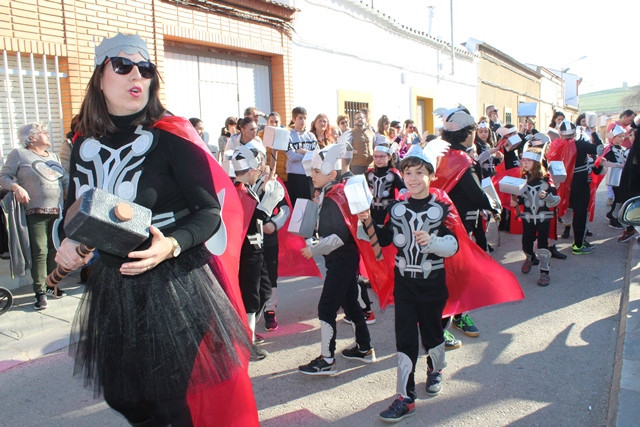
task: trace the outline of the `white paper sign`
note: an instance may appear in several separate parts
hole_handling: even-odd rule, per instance
[[[348,179],[344,189],[349,205],[350,210],[352,214],[357,214],[365,211],[369,209],[373,198],[372,194],[368,186],[367,181],[364,175],[356,175]]]
[[[263,142],[265,147],[269,147],[276,150],[287,151],[289,147],[289,143],[290,133],[288,129],[270,126],[266,126],[264,129]]]
[[[556,185],[561,183],[566,180],[566,170],[563,162],[558,160],[554,161],[549,161],[549,172],[553,180]]]
[[[307,199],[297,198],[288,227],[288,231],[292,233],[300,236],[306,239],[312,237],[316,225],[318,212],[318,205],[312,201]]]
[[[526,181],[525,179],[507,176],[504,176],[499,182],[499,188],[501,192],[514,195],[520,195],[526,185]]]

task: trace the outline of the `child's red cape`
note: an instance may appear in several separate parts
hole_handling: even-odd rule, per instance
[[[516,210],[510,205],[511,199],[511,194],[505,193],[499,190],[500,186],[499,185],[500,180],[506,176],[521,178],[521,169],[516,167],[514,168],[506,169],[504,161],[496,166],[496,174],[490,178],[498,194],[501,203],[504,209],[508,209],[510,212],[510,219],[509,230],[510,234],[522,234],[522,223],[516,214]]]
[[[558,160],[563,162],[567,175],[565,181],[557,185],[557,193],[561,198],[560,204],[556,208],[559,217],[564,216],[569,206],[570,194],[577,153],[577,151],[574,140],[570,139],[565,140],[558,138],[551,143],[547,156],[548,161]]]
[[[218,249],[212,257],[210,264],[224,291],[242,319],[246,319],[246,313],[242,302],[238,281],[239,256],[242,243],[242,239],[235,237],[243,235],[243,210],[235,188],[232,182],[220,166],[188,120],[175,116],[166,116],[152,126],[178,136],[202,148],[203,155],[207,156],[212,180],[221,205],[221,228],[211,240],[218,240],[213,245]],[[187,394],[187,401],[191,411],[193,425],[208,427],[224,425],[241,427],[259,426],[257,409],[248,372],[249,351],[241,350],[243,363],[234,370],[230,378],[223,382],[207,386],[189,387]],[[204,366],[210,362],[205,352],[200,352],[194,364],[191,378],[201,378],[205,371]],[[203,341],[213,337],[206,336]],[[199,379],[198,383],[204,382]]]
[[[448,205],[450,212],[444,224],[457,236],[459,248],[457,254],[445,259],[446,278],[449,295],[443,315],[445,317],[490,305],[523,299],[524,295],[516,277],[478,247],[475,243],[470,240],[453,204],[444,191],[432,188],[429,192],[435,195],[438,200]],[[326,196],[334,200],[340,209],[361,253],[372,287],[378,296],[382,308],[393,302],[395,255],[395,248],[391,251],[385,251],[383,260],[377,261],[369,242],[357,238],[358,217],[350,213],[347,200],[341,184],[337,184]]]
[[[302,256],[301,249],[305,247],[306,243],[303,238],[288,231],[291,214],[284,225],[278,232],[278,244],[279,248],[278,261],[278,277],[292,277],[309,276],[322,277],[322,276],[313,258],[308,259]],[[286,187],[278,177],[278,182],[279,180],[285,190],[285,199],[291,213],[293,210],[290,199]]]

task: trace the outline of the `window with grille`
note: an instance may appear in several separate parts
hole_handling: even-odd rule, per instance
[[[512,124],[512,113],[510,112],[505,112],[505,118],[506,124]]]
[[[62,93],[60,80],[68,78],[67,74],[59,71],[59,56],[37,55],[21,52],[1,51],[0,56],[0,157],[5,157],[11,150],[19,145],[17,131],[20,126],[32,122],[42,122],[47,125],[52,144],[52,151],[57,152],[65,136],[65,127],[62,108]]]
[[[344,101],[344,114],[349,117],[349,121],[352,126],[355,122],[355,116],[358,111],[362,108],[369,108],[369,102],[348,101]]]

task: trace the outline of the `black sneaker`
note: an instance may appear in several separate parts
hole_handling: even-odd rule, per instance
[[[369,325],[374,324],[376,321],[374,312],[371,310],[367,311],[363,309],[363,313],[365,320],[366,324]],[[343,322],[349,324],[353,324],[352,320],[345,315],[343,319]]]
[[[609,227],[612,228],[616,229],[620,229],[621,230],[626,228],[620,223],[618,219],[614,218],[613,218],[609,220]]]
[[[35,302],[34,306],[35,310],[41,310],[46,309],[48,305],[47,302],[47,298],[45,293],[40,291],[35,293]]]
[[[405,418],[409,417],[415,414],[415,400],[408,398],[403,398],[400,394],[387,409],[379,414],[379,418],[384,421],[394,423],[398,422]]]
[[[551,257],[554,258],[563,260],[567,258],[567,255],[564,254],[558,251],[556,245],[553,245],[548,248],[551,253]]]
[[[268,355],[268,352],[254,344],[253,344],[251,349],[250,360],[251,361],[257,361],[265,359]]]
[[[427,373],[426,390],[429,395],[436,395],[441,391],[442,387],[442,371],[434,371],[433,369],[429,369]]]
[[[270,330],[277,330],[278,328],[278,324],[276,318],[275,311],[271,310],[264,312],[265,325],[265,329]]]
[[[57,288],[46,286],[46,293],[47,297],[50,297],[54,299],[59,299],[67,295],[65,291],[58,287],[59,288]]]
[[[568,239],[570,236],[571,227],[569,226],[565,226],[564,232],[563,232],[561,237],[565,239]]]
[[[327,362],[322,355],[314,359],[308,364],[304,365],[300,365],[298,369],[302,374],[316,376],[329,376],[337,374],[337,368],[335,360],[331,364]]]
[[[342,355],[347,359],[357,360],[361,362],[369,364],[375,362],[376,360],[375,350],[372,348],[364,352],[360,351],[356,344],[354,347],[346,349],[342,351]]]

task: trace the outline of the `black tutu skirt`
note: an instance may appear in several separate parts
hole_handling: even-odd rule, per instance
[[[74,374],[84,374],[85,386],[93,386],[96,395],[102,394],[130,402],[157,401],[184,397],[189,387],[209,386],[225,382],[243,362],[250,347],[250,341],[246,325],[233,307],[209,267],[210,254],[203,245],[186,252],[174,259],[166,260],[147,272],[137,276],[121,276],[118,267],[107,266],[98,261],[92,270],[72,327],[70,352],[75,359]],[[196,359],[198,368],[196,375],[192,375]]]

